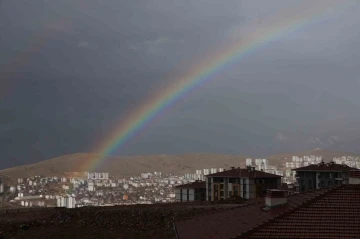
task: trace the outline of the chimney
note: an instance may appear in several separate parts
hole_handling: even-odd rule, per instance
[[[360,170],[350,170],[349,183],[350,184],[360,184]]]
[[[274,189],[269,189],[271,190],[267,190],[267,193],[265,199],[266,206],[267,208],[271,208],[283,205],[287,203],[287,199],[285,195],[285,191]]]

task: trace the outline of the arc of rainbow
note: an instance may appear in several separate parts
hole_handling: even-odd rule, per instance
[[[123,121],[114,129],[112,134],[98,147],[98,154],[81,166],[81,170],[87,171],[93,170],[105,161],[106,157],[117,148],[124,145],[133,136],[162,112],[181,98],[205,82],[210,80],[219,72],[223,69],[237,62],[248,54],[287,33],[292,32],[310,23],[332,11],[342,3],[341,9],[345,9],[357,1],[352,1],[345,5],[342,1],[324,1],[325,5],[320,3],[320,1],[316,1],[312,5],[305,4],[283,14],[277,15],[276,19],[260,31],[254,31],[239,41],[226,47],[220,51],[206,58],[201,62],[193,67],[187,74],[180,78],[172,85],[156,94],[147,101],[140,107],[135,110]],[[338,7],[337,11],[341,10]]]

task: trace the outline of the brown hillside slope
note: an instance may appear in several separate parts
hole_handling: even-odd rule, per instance
[[[118,157],[109,157],[95,170],[102,172],[109,172],[111,176],[133,176],[145,172],[160,171],[164,173],[180,174],[191,173],[195,173],[195,170],[199,169],[215,167],[217,168],[221,167],[226,168],[233,166],[237,167],[243,165],[245,157],[234,155],[200,154],[187,154],[183,155],[154,155],[140,156]],[[81,172],[88,171],[89,167],[84,167],[84,165],[89,165],[89,160],[97,156],[93,154],[80,153],[76,154],[67,155],[40,162],[35,164],[27,165],[1,170],[0,175],[5,175],[11,178],[15,178],[39,175],[52,176],[59,176],[64,175],[65,172]]]
[[[317,148],[318,149],[312,149],[312,150],[294,153],[285,153],[274,155],[268,157],[269,163],[273,165],[282,166],[284,165],[286,161],[291,161],[293,155],[294,156],[295,155],[300,157],[314,155],[323,157],[325,162],[327,162],[331,161],[334,157],[351,156],[359,156],[355,154],[350,152],[334,151],[321,149]]]
[[[206,168],[223,168],[227,169],[233,166],[245,166],[245,157],[237,155],[209,154],[202,154],[166,155],[127,156],[129,157],[107,157],[96,171],[109,172],[111,176],[133,176],[145,172],[160,171],[164,173],[170,173],[179,175],[187,173],[195,173],[195,170]],[[78,153],[63,156],[47,160],[34,164],[16,167],[3,170],[0,170],[0,177],[9,177],[13,179],[38,175],[51,176],[61,176],[68,172],[80,172],[89,171],[89,168],[84,166],[89,164],[94,157],[100,157],[96,154]],[[285,161],[290,161],[293,155],[301,156],[308,155],[315,155],[324,157],[324,161],[330,161],[333,157],[350,156],[355,156],[355,154],[346,152],[333,151],[318,149],[295,153],[285,153],[267,157],[270,165],[274,165],[283,166]]]

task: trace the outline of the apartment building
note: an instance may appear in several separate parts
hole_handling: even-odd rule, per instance
[[[358,170],[358,169],[350,167],[346,165],[342,164],[337,164],[334,162],[326,163],[322,161],[321,163],[293,169],[296,173],[295,177],[297,182],[295,185],[298,192],[304,192],[317,189],[331,187],[335,185],[342,184],[349,184],[349,172],[352,170]]]
[[[247,199],[255,198],[264,197],[267,189],[279,189],[281,185],[281,176],[264,172],[265,171],[261,171],[255,170],[255,167],[249,167],[245,168],[235,168],[233,167],[229,170],[225,170],[225,171],[207,175],[206,178],[206,199],[209,201],[224,200],[230,198],[234,196],[238,196]]]
[[[175,198],[177,202],[182,202],[201,201],[205,201],[206,189],[206,185],[204,181],[199,181],[199,180],[192,183],[187,184],[179,185],[175,187]]]

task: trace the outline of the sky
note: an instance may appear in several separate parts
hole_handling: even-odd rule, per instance
[[[213,52],[219,52],[231,43],[238,41],[255,31],[265,30],[273,17],[283,21],[290,20],[280,13],[301,3],[310,8],[315,1],[291,0],[255,0],[249,1],[185,0],[181,1],[163,0],[102,1],[90,0],[0,0],[0,168],[4,168],[32,163],[62,155],[80,152],[93,152],[126,117],[144,104],[149,97],[172,83]],[[356,3],[341,11],[338,3],[333,11],[295,31],[278,37],[217,74],[215,79],[200,86],[157,117],[156,121],[149,124],[124,146],[116,149],[112,155],[176,154],[207,152],[237,154],[256,157],[283,152],[292,152],[315,148],[349,151],[360,153],[360,46],[360,4]],[[319,0],[315,2],[328,7],[329,1]],[[355,1],[343,0],[344,5]]]

